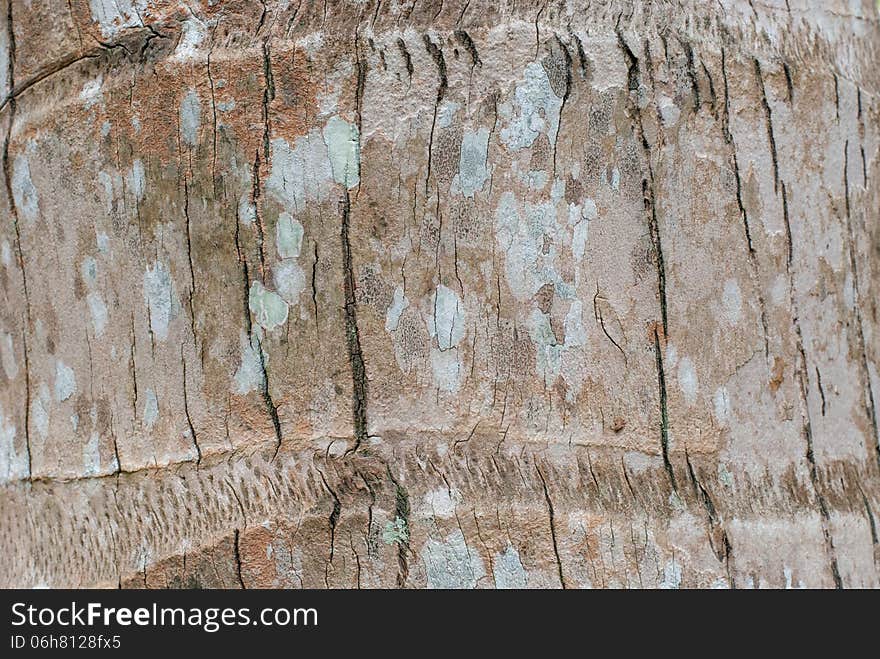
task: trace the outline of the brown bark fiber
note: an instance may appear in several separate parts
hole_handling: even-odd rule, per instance
[[[0,206],[0,587],[875,587],[880,585],[880,373],[880,122],[880,22],[874,0],[562,1],[339,1],[1,0],[0,67],[3,185]]]

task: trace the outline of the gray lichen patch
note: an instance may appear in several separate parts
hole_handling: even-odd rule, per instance
[[[486,576],[484,565],[480,555],[468,547],[462,532],[457,530],[451,534],[443,541],[439,541],[432,538],[425,543],[422,553],[427,579],[427,585],[429,589],[472,589],[476,587],[479,581]]]
[[[499,113],[507,122],[501,131],[501,138],[512,152],[531,146],[540,134],[546,134],[551,144],[555,144],[562,99],[554,91],[544,67],[539,62],[532,62],[525,67],[523,79],[516,87],[512,105],[509,101],[499,106]]]
[[[57,401],[61,402],[65,401],[73,395],[76,391],[76,380],[74,371],[60,360],[56,361],[55,384],[55,396]]]
[[[258,337],[248,337],[243,330],[240,335],[240,364],[234,375],[234,393],[244,395],[257,390],[263,385],[264,377],[263,364],[260,353],[261,348]]]
[[[332,116],[323,130],[323,138],[326,145],[334,180],[349,189],[356,187],[359,183],[360,162],[359,139],[358,127],[336,116]]]
[[[494,559],[493,564],[493,574],[496,588],[503,589],[520,589],[528,587],[528,579],[527,574],[522,564],[519,553],[512,545],[508,545],[504,551],[497,554]]]
[[[271,330],[285,323],[288,317],[288,305],[283,298],[276,293],[267,289],[259,282],[255,281],[251,285],[249,293],[249,309],[256,323],[266,330]]]
[[[147,268],[144,277],[144,294],[148,310],[151,330],[157,339],[162,340],[167,339],[170,322],[180,314],[180,304],[177,298],[170,271],[166,265],[160,261],[156,261],[152,266]]]
[[[184,97],[181,103],[179,113],[180,127],[181,135],[185,144],[191,147],[196,146],[198,139],[198,134],[201,123],[201,106],[198,94],[195,89],[190,89]]]
[[[292,258],[296,258],[300,256],[304,231],[302,224],[288,213],[283,212],[279,215],[276,227],[276,243],[279,256],[283,259]]]
[[[326,200],[329,196],[333,174],[327,148],[320,130],[315,128],[305,135],[298,137],[292,147],[283,137],[271,140],[271,170],[266,182],[267,189],[278,202],[297,212],[304,210],[308,202]]]
[[[31,178],[30,164],[27,156],[21,154],[16,156],[13,162],[11,181],[13,199],[23,218],[29,221],[34,221],[39,213],[38,194]]]

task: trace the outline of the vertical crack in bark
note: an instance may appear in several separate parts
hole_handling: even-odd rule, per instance
[[[335,550],[336,529],[341,512],[341,503],[337,494],[329,485],[323,471],[316,467],[324,487],[332,497],[333,503],[331,513],[328,520],[329,526],[330,541],[329,556],[328,561],[325,567],[325,573],[324,577],[325,583],[325,587],[329,588],[329,572],[332,566]]]
[[[843,587],[830,526],[830,516],[827,502],[818,473],[814,450],[814,442],[809,402],[808,362],[804,345],[803,334],[799,318],[799,310],[796,295],[794,272],[791,266],[788,267],[790,304],[792,315],[792,323],[795,334],[799,363],[796,369],[798,381],[798,389],[802,420],[802,432],[806,445],[806,456],[811,484],[815,494],[820,513],[825,549],[830,565],[830,570],[835,587],[839,589]]]
[[[342,247],[345,325],[346,343],[352,375],[353,389],[353,420],[355,445],[345,453],[355,452],[368,437],[367,402],[368,387],[365,364],[362,351],[357,316],[356,289],[349,232],[350,225],[351,202],[349,192],[345,189],[342,200],[341,243]]]
[[[403,58],[408,77],[411,85],[414,68],[411,56],[402,38],[398,38],[396,42],[398,48]]]
[[[261,395],[273,425],[276,441],[275,450],[273,456],[273,461],[277,455],[282,443],[282,430],[278,413],[271,394],[265,356],[258,332],[254,331],[249,304],[249,297],[250,275],[247,260],[242,250],[240,239],[240,217],[236,206],[235,216],[236,224],[234,238],[238,258],[242,266],[243,302],[243,310],[246,332],[252,350],[255,342],[261,371]]]
[[[710,546],[717,559],[724,566],[731,589],[736,587],[731,565],[732,549],[728,534],[707,490],[698,479],[688,454],[685,449],[685,459],[689,477],[691,481],[694,493],[705,509],[708,523],[708,534]],[[716,547],[716,541],[712,534],[717,534],[720,542],[720,547]]]
[[[535,467],[541,481],[548,512],[549,525],[551,537],[557,568],[558,576],[562,589],[567,589],[567,585],[564,576],[563,569],[558,547],[555,523],[555,514],[547,483],[545,478],[540,468],[536,465]]]
[[[407,531],[406,539],[398,540],[398,571],[396,583],[398,588],[405,588],[409,573],[408,555],[410,551],[410,536],[411,532],[410,521],[410,505],[408,492],[398,481],[393,475],[388,464],[386,463],[386,471],[388,476],[395,488],[395,520],[398,519],[402,520],[404,527]]]
[[[658,378],[659,399],[661,419],[661,450],[664,466],[672,486],[673,490],[677,492],[677,485],[673,467],[669,455],[669,428],[668,405],[667,393],[660,338],[655,324],[654,333],[654,344],[656,367]]]
[[[425,193],[427,197],[432,168],[433,142],[439,106],[443,99],[448,85],[447,72],[445,60],[444,56],[440,47],[439,48],[426,33],[423,37],[424,44],[427,51],[434,61],[438,71],[438,83],[437,94],[434,106],[430,135],[429,136],[427,173],[425,180]]]
[[[617,34],[618,44],[627,61],[628,94],[627,101],[634,124],[644,152],[648,177],[642,180],[643,195],[645,208],[648,218],[649,230],[655,254],[658,283],[659,300],[663,330],[663,341],[667,341],[669,336],[666,287],[666,271],[658,220],[656,212],[653,166],[651,162],[651,149],[644,131],[641,113],[637,103],[632,98],[633,93],[637,94],[640,87],[639,60],[626,42],[618,28]]]
[[[880,433],[878,433],[878,424],[876,406],[867,355],[867,348],[865,339],[861,307],[860,278],[855,251],[856,240],[852,217],[849,176],[848,174],[849,160],[848,154],[849,140],[846,140],[844,150],[844,161],[843,176],[845,199],[845,209],[850,267],[853,279],[854,299],[854,309],[856,333],[859,343],[859,352],[860,368],[864,382],[863,389],[863,395],[865,399],[865,407],[873,435],[875,456],[878,466],[880,466]]]
[[[726,50],[721,48],[721,64],[724,92],[724,107],[722,129],[725,140],[730,147],[736,186],[736,199],[746,238],[751,275],[759,305],[759,315],[762,328],[762,335],[764,346],[765,359],[769,360],[769,332],[765,299],[761,289],[757,254],[753,244],[747,210],[744,204],[742,190],[742,180],[738,162],[736,146],[730,123],[730,99],[728,79],[726,68]]]
[[[651,150],[643,127],[641,111],[632,97],[633,92],[637,94],[640,87],[638,59],[626,42],[622,33],[618,28],[617,32],[618,46],[623,52],[627,62],[628,94],[627,100],[644,153],[648,177],[642,180],[643,197],[652,241],[657,262],[658,289],[663,333],[663,343],[667,342],[669,336],[666,285],[666,272],[655,202],[653,167],[651,163]],[[655,358],[657,370],[661,419],[660,429],[661,451],[664,463],[673,491],[678,491],[673,467],[669,455],[669,422],[666,387],[660,336],[655,323],[654,330]]]
[[[183,181],[184,201],[184,212],[186,244],[190,278],[191,276],[191,284],[188,296],[188,301],[190,320],[190,327],[193,340],[194,348],[199,351],[202,363],[204,363],[204,355],[202,350],[199,350],[198,341],[198,334],[196,330],[196,320],[194,306],[194,300],[196,289],[196,281],[194,271],[194,266],[191,233],[191,221],[189,211],[189,185],[187,180],[186,173],[184,173]]]
[[[186,359],[184,355],[183,344],[181,344],[181,357],[182,369],[183,391],[183,399],[185,416],[191,437],[196,453],[196,462],[197,468],[201,463],[202,457],[202,453],[191,417],[189,409],[188,396]]]
[[[756,79],[761,93],[762,106],[765,114],[766,128],[768,137],[773,168],[774,180],[774,190],[778,192],[779,184],[779,169],[777,151],[772,119],[772,112],[768,100],[761,67],[757,58],[753,59]]]
[[[468,33],[468,32],[462,29],[456,29],[454,35],[459,41],[468,53],[471,59],[472,64],[471,69],[471,74],[476,66],[482,67],[482,62],[474,42]]]
[[[31,314],[26,267],[23,253],[20,228],[20,220],[12,189],[12,181],[9,158],[9,149],[17,105],[14,92],[16,47],[13,25],[13,17],[12,0],[7,3],[7,20],[8,68],[7,72],[9,92],[7,98],[10,108],[6,134],[3,145],[2,160],[5,187],[15,236],[15,243],[19,268],[22,274],[22,285],[26,312],[23,336],[25,384],[25,445],[28,469],[27,479],[31,480],[33,476],[33,467],[30,431],[30,409],[31,405],[30,376],[27,336],[30,332]]]
[[[242,570],[242,564],[240,550],[240,532],[237,527],[234,531],[234,558],[236,565],[236,575],[241,589],[247,589],[243,579]]]
[[[565,87],[560,106],[557,123],[556,135],[553,145],[553,176],[556,177],[557,167],[557,150],[563,116],[571,91],[573,77],[572,76],[572,58],[567,48],[558,35],[554,35],[555,41],[563,57],[565,68]]]

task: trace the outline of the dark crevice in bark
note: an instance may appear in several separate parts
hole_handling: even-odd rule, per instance
[[[689,80],[691,84],[691,88],[693,99],[693,110],[694,114],[698,113],[701,105],[701,98],[698,75],[695,64],[693,48],[690,43],[679,38],[678,40],[684,51],[686,60],[686,68]]]
[[[755,287],[756,295],[759,305],[759,314],[762,330],[765,359],[769,359],[769,330],[767,316],[766,305],[761,288],[757,255],[753,243],[747,211],[744,204],[742,189],[742,179],[738,163],[737,150],[730,123],[730,98],[728,80],[726,68],[726,50],[721,48],[721,65],[724,93],[724,108],[722,130],[725,140],[730,147],[732,163],[736,186],[736,200],[744,230],[748,249],[748,253],[752,279]]]
[[[259,148],[255,152],[255,157],[252,169],[252,178],[251,203],[253,204],[255,217],[254,224],[257,236],[257,246],[260,264],[260,279],[265,285],[266,275],[266,269],[264,247],[265,231],[262,214],[261,193],[261,158]]]
[[[319,259],[318,244],[316,241],[314,247],[314,257],[311,276],[311,297],[313,306],[316,330],[317,331],[319,324],[319,316],[317,300],[317,271]]]
[[[363,98],[366,80],[367,68],[367,61],[360,56],[358,35],[356,31],[354,39],[354,48],[356,63],[357,76],[355,94],[355,106],[359,140],[362,135],[362,116]]]
[[[424,44],[427,51],[434,61],[438,72],[438,85],[436,99],[434,105],[432,123],[429,138],[427,172],[425,180],[425,193],[427,196],[432,170],[433,148],[433,143],[439,106],[443,99],[448,85],[447,72],[444,55],[441,50],[426,33],[423,37]]]
[[[667,341],[669,337],[666,285],[666,271],[658,219],[656,212],[653,166],[651,162],[651,149],[646,137],[638,104],[632,97],[633,93],[637,94],[640,87],[639,60],[626,42],[622,33],[618,29],[617,36],[618,46],[623,51],[627,64],[628,94],[627,101],[634,126],[641,142],[648,177],[642,179],[642,189],[645,208],[648,218],[649,230],[655,254],[658,283],[658,292],[663,331],[663,342]]]
[[[732,572],[731,564],[732,554],[732,547],[726,530],[708,492],[698,479],[687,450],[685,450],[685,459],[689,477],[696,497],[703,506],[706,512],[708,523],[708,534],[710,546],[718,561],[723,564],[731,587],[735,589],[735,582]],[[716,547],[716,541],[713,537],[713,533],[718,535],[720,547]]]
[[[240,219],[237,207],[236,206],[235,216],[236,222],[234,238],[238,258],[242,267],[243,301],[243,314],[245,321],[246,332],[251,349],[257,351],[261,372],[261,395],[273,425],[275,436],[275,449],[273,461],[277,455],[282,443],[282,430],[278,413],[271,395],[265,357],[260,338],[254,330],[250,312],[249,299],[250,277],[247,260],[242,251],[240,239]]]
[[[571,92],[572,82],[572,59],[567,47],[556,34],[554,39],[561,53],[565,70],[565,87],[561,101],[557,123],[556,137],[553,144],[553,176],[556,177],[557,167],[557,150],[563,116]]]
[[[540,468],[536,464],[536,470],[541,481],[544,495],[548,511],[549,526],[556,563],[559,581],[562,589],[567,589],[567,585],[564,576],[563,569],[558,547],[555,523],[555,513],[546,480]]]
[[[793,257],[793,240],[789,213],[787,189],[784,181],[780,181],[780,185],[782,196],[782,203],[783,217],[786,234],[787,252],[787,268],[791,269]]]
[[[817,365],[815,368],[817,379],[817,384],[821,402],[821,415],[824,416],[826,415],[826,399],[824,389],[822,383],[821,373]]]
[[[782,65],[785,78],[788,97],[788,103],[793,105],[794,88],[792,76],[790,68],[787,62],[783,61]]]
[[[624,365],[627,366],[628,360],[626,353],[614,338],[610,335],[605,326],[604,320],[601,309],[598,303],[600,296],[599,284],[597,280],[596,292],[593,298],[594,314],[595,319],[602,329],[603,333],[620,353],[622,356],[624,361]]]
[[[353,420],[355,445],[345,453],[355,452],[368,437],[367,401],[368,386],[357,318],[356,288],[350,239],[350,224],[351,202],[349,193],[346,189],[342,198],[341,245],[342,249],[345,325],[346,343],[353,384]]]
[[[459,29],[454,32],[454,35],[459,41],[468,53],[472,61],[471,71],[478,66],[482,67],[482,63],[475,45],[469,34],[464,30]]]
[[[865,399],[865,410],[872,430],[875,456],[878,466],[880,466],[880,433],[878,429],[877,409],[871,379],[861,309],[860,273],[858,269],[855,251],[856,247],[856,238],[853,223],[850,196],[850,187],[848,171],[849,165],[848,149],[850,140],[846,140],[844,150],[844,157],[843,176],[849,260],[853,279],[855,324],[856,334],[859,343],[858,347],[861,375],[864,383],[863,395]]]
[[[405,67],[411,84],[412,77],[414,73],[414,69],[411,56],[402,38],[398,38],[396,43],[401,54],[404,60]]]
[[[12,90],[0,106],[1,111],[8,99],[10,106],[9,119],[7,123],[7,129],[3,145],[2,162],[5,186],[15,238],[16,256],[22,276],[22,286],[25,303],[25,321],[23,332],[25,387],[25,425],[24,432],[28,472],[27,479],[33,479],[33,466],[30,430],[30,411],[31,403],[29,354],[27,338],[30,332],[31,312],[27,275],[22,246],[19,215],[12,189],[12,178],[10,170],[9,150],[16,110],[16,96],[14,82],[16,54],[12,4],[11,0],[7,4],[7,17],[8,68],[7,72],[9,88]]]
[[[241,589],[245,589],[247,588],[244,582],[242,572],[242,566],[240,550],[240,532],[237,527],[234,531],[234,558],[236,566],[236,575]]]
[[[772,115],[772,111],[768,101],[761,67],[758,60],[754,58],[754,69],[756,78],[761,95],[762,106],[764,111],[767,133],[770,147],[770,151],[773,168],[774,182],[774,188],[778,193],[779,181],[779,168],[776,142],[773,128]]]
[[[837,73],[833,73],[834,88],[835,110],[835,118],[839,123],[840,115],[840,106],[839,85],[839,81]]]
[[[666,286],[666,272],[655,202],[653,167],[651,161],[651,151],[643,126],[641,113],[637,101],[633,99],[633,94],[637,94],[640,87],[639,72],[639,61],[627,43],[622,33],[618,28],[617,35],[618,46],[623,52],[627,62],[628,95],[627,100],[635,127],[641,142],[647,170],[647,177],[642,179],[643,198],[656,260],[659,300],[663,333],[662,342],[656,323],[653,330],[656,368],[658,379],[659,398],[661,418],[660,429],[660,442],[664,465],[673,490],[678,491],[673,467],[669,455],[669,423],[666,386],[661,343],[665,344],[669,337]]]
[[[185,359],[183,346],[181,343],[182,382],[183,384],[183,399],[185,416],[190,434],[196,454],[196,462],[197,468],[201,463],[202,457],[202,453],[191,417],[189,407],[188,397],[187,376],[186,359]]]
[[[194,271],[194,267],[191,232],[191,220],[189,212],[189,185],[186,176],[184,172],[183,182],[184,200],[184,212],[186,245],[191,285],[188,294],[188,302],[190,321],[190,326],[194,347],[198,350],[198,342],[199,336],[195,328],[196,320],[194,306],[194,298],[196,290],[196,281]],[[202,363],[204,362],[202,354]]]
[[[264,130],[263,133],[263,158],[268,164],[270,157],[270,133],[271,135],[269,106],[275,97],[275,89],[271,63],[271,57],[268,39],[262,42],[262,57],[263,65],[264,87],[262,101],[262,114]]]
[[[330,544],[328,561],[325,567],[325,586],[329,589],[329,572],[333,562],[335,551],[336,528],[341,514],[341,503],[338,495],[329,485],[323,472],[316,467],[324,487],[330,495],[333,501],[332,509],[328,520],[330,539]]]
[[[407,531],[406,538],[398,541],[398,570],[396,582],[398,588],[405,588],[409,573],[408,555],[410,551],[410,536],[411,532],[410,519],[410,504],[408,492],[398,481],[393,475],[389,467],[386,462],[386,471],[388,476],[395,488],[395,520],[400,519],[403,523],[404,527]]]
[[[831,522],[826,498],[822,492],[822,487],[818,474],[814,451],[814,444],[808,404],[808,392],[805,372],[807,364],[799,323],[796,328],[798,347],[801,363],[801,367],[798,372],[800,396],[803,415],[802,430],[806,443],[806,454],[811,482],[819,508],[826,553],[829,560],[831,573],[835,587],[840,590],[843,586],[836,556],[836,552],[830,530]]]
[[[578,55],[578,60],[581,78],[586,78],[589,70],[588,60],[581,40],[574,32],[569,32]]]
[[[669,430],[668,401],[662,351],[660,337],[655,325],[654,332],[654,344],[656,368],[658,376],[658,385],[661,422],[660,428],[661,434],[661,449],[664,466],[672,487],[674,491],[678,491],[673,467],[669,455]]]

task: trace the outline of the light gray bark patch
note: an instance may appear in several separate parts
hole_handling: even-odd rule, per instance
[[[327,148],[320,130],[315,128],[307,134],[296,139],[292,147],[285,139],[278,138],[271,141],[271,170],[266,182],[267,191],[279,202],[296,212],[304,210],[307,202],[315,201],[319,202],[324,201],[329,197],[333,175]]]
[[[481,127],[475,132],[465,131],[462,136],[459,163],[459,184],[463,196],[473,198],[475,193],[482,190],[489,177],[487,162],[488,153],[489,131],[485,127]]]
[[[493,572],[496,588],[503,589],[519,589],[526,588],[528,584],[527,574],[521,562],[518,551],[512,545],[508,545],[504,551],[496,555],[493,567]]]
[[[193,147],[198,143],[198,134],[201,122],[201,106],[198,94],[195,89],[190,89],[184,97],[181,103],[179,113],[181,134],[184,141],[188,146]]]
[[[36,218],[39,210],[38,203],[38,193],[31,179],[30,164],[28,158],[24,155],[17,155],[14,160],[12,171],[11,184],[13,197],[15,204],[25,219],[33,222]]]
[[[360,160],[359,137],[358,127],[335,116],[330,118],[323,131],[323,138],[326,145],[334,180],[350,189],[356,187],[359,183]]]
[[[144,276],[144,293],[149,313],[150,324],[151,330],[156,338],[163,341],[167,338],[170,322],[179,315],[180,305],[176,295],[170,271],[164,263],[156,260],[152,267],[148,267]]]
[[[428,589],[472,589],[476,587],[479,580],[486,576],[482,560],[478,555],[467,547],[463,534],[459,531],[455,531],[443,541],[430,539],[426,542],[422,556],[426,571]]]
[[[553,90],[544,67],[539,62],[532,62],[525,67],[523,81],[517,85],[514,95],[513,106],[508,102],[499,107],[499,113],[507,120],[507,124],[501,131],[501,138],[510,149],[514,151],[531,146],[541,133],[546,134],[551,144],[555,144],[557,133],[562,100]]]

